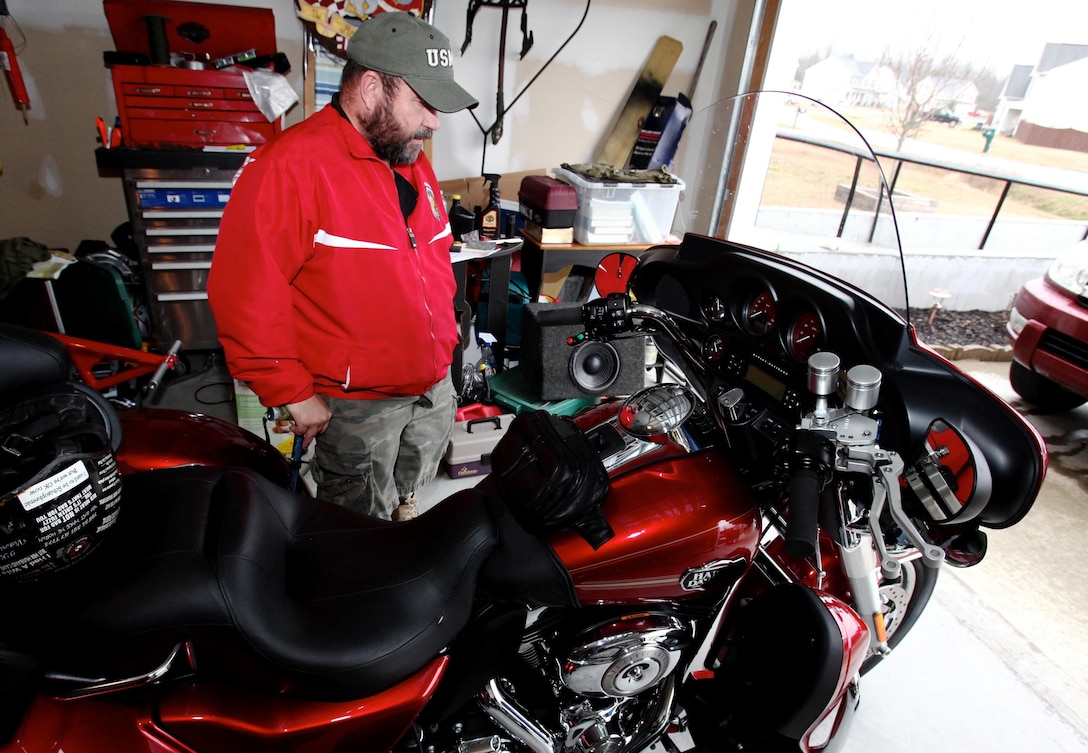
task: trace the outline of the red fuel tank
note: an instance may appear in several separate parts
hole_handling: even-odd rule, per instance
[[[724,590],[743,573],[754,557],[761,531],[760,516],[751,492],[723,453],[717,450],[687,451],[666,441],[659,449],[611,472],[611,490],[601,507],[616,535],[596,551],[577,533],[567,532],[550,537],[550,542],[572,576],[579,601],[585,605],[620,604],[689,599]]]

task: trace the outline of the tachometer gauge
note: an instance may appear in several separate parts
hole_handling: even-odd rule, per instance
[[[776,321],[776,305],[772,293],[767,289],[762,289],[746,301],[742,311],[742,323],[746,330],[751,334],[758,336],[765,335],[773,329]]]
[[[824,332],[822,323],[818,315],[812,311],[805,311],[795,318],[789,327],[786,338],[786,346],[789,353],[793,358],[803,362],[823,345]]]

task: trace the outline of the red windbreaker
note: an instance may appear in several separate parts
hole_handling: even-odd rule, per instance
[[[421,394],[447,376],[458,337],[453,306],[455,287],[449,254],[453,238],[434,171],[423,153],[413,164],[395,168],[419,190],[418,203],[405,225],[391,168],[376,156],[364,138],[330,105],[256,150],[240,171],[223,215],[208,283],[208,295],[229,369],[235,378],[243,379],[268,407],[303,401],[313,394],[362,399]]]

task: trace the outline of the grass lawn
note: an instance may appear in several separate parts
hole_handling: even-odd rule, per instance
[[[851,179],[854,159],[832,151],[781,139],[777,139],[763,199],[764,204],[836,209],[842,205],[835,200],[835,186]],[[1020,162],[1083,172],[1082,186],[1088,190],[1088,154],[1084,153],[1025,145],[1010,137],[999,136],[994,139],[988,154],[983,155],[984,137],[967,121],[954,128],[933,122],[926,123],[918,137],[906,143],[903,153],[923,152],[923,145],[934,145],[962,153],[964,163],[1003,173],[1009,172],[1003,165],[986,166],[986,159]],[[1004,182],[954,171],[907,163],[903,166],[896,186],[897,190],[936,200],[936,211],[942,213],[990,217],[1005,186]],[[1088,220],[1088,198],[1056,191],[1013,185],[1000,216],[1060,219]],[[894,147],[894,138],[883,113],[878,109],[857,107],[841,110],[871,140]],[[883,166],[890,180],[897,163],[884,161]],[[876,177],[862,178],[862,184],[876,185]],[[792,117],[783,124],[792,124]]]

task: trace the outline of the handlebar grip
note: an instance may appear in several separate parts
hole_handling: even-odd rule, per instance
[[[538,323],[542,326],[581,326],[583,322],[583,306],[571,306],[549,305],[538,307],[534,315]]]
[[[833,474],[835,448],[828,433],[817,430],[802,430],[794,433],[786,444],[780,448],[781,454],[778,459],[788,477],[788,516],[785,535],[785,547],[790,554],[799,557],[809,557],[815,553],[819,526],[820,500],[823,489]]]
[[[824,480],[821,473],[811,468],[800,468],[791,474],[789,485],[789,513],[785,535],[785,547],[790,554],[797,557],[807,557],[815,554],[818,531],[819,502]]]

